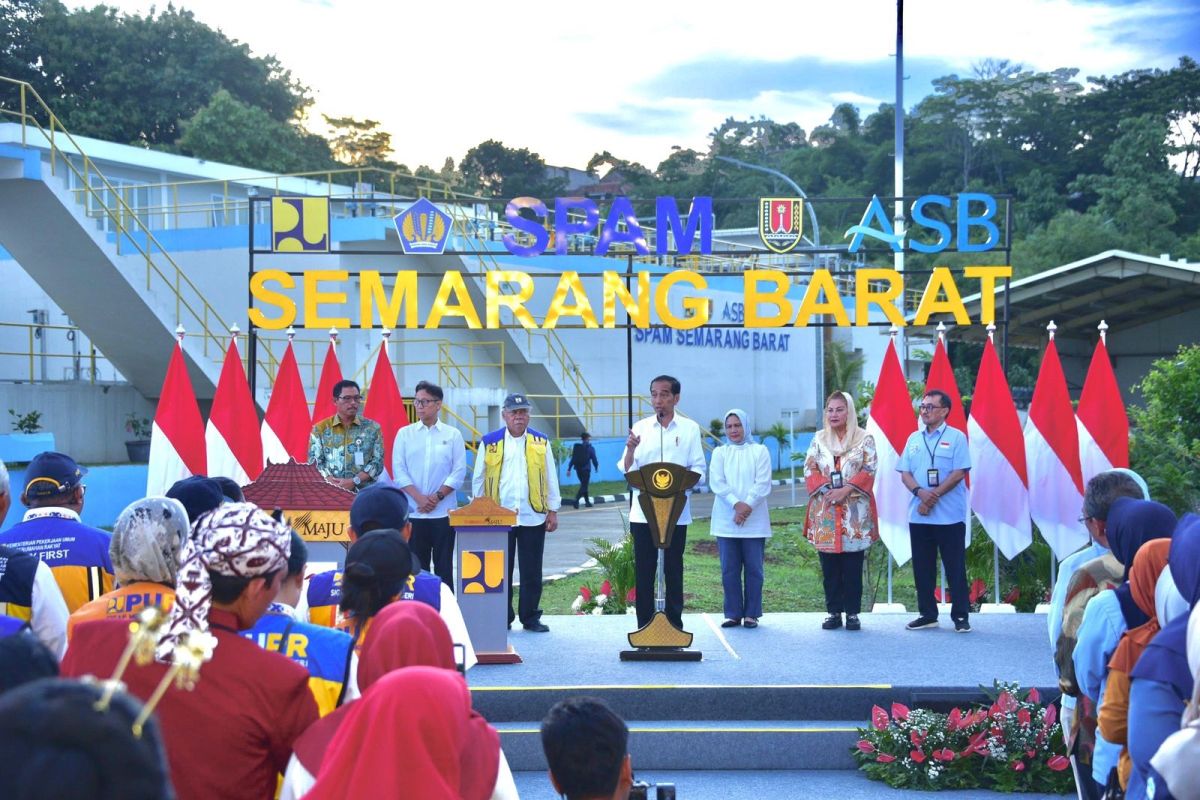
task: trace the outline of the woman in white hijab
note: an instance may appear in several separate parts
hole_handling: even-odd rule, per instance
[[[710,530],[717,537],[722,573],[725,620],[721,626],[756,628],[762,613],[765,543],[771,534],[767,499],[771,489],[771,464],[767,447],[752,441],[750,418],[742,409],[731,409],[723,420],[728,443],[714,449],[709,469],[709,485],[715,495]]]
[[[859,428],[853,401],[847,392],[834,391],[826,401],[824,426],[814,437],[806,455],[804,473],[809,494],[805,523],[805,535],[818,551],[823,574],[827,616],[821,627],[826,630],[842,628],[844,612],[846,630],[858,631],[861,626],[858,615],[861,609],[863,563],[865,552],[878,537],[877,515],[872,490],[877,463],[875,441]]]

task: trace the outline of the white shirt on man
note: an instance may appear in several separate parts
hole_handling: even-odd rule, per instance
[[[529,487],[525,451],[527,434],[514,438],[506,428],[504,436],[503,459],[499,491],[499,506],[517,511],[517,525],[525,527],[537,526],[545,522],[546,514],[534,511],[529,501]],[[547,491],[546,510],[558,512],[561,504],[559,481],[552,448],[548,440],[546,450]],[[479,497],[484,495],[485,459],[482,446],[476,456],[473,475],[473,496]]]
[[[434,425],[428,426],[419,421],[403,428],[398,433],[393,450],[392,475],[395,484],[401,488],[413,486],[424,495],[432,495],[444,485],[456,490],[446,495],[432,511],[423,513],[414,509],[409,514],[410,519],[437,519],[446,517],[450,511],[457,508],[457,489],[462,485],[466,472],[464,439],[457,429],[438,420]]]
[[[681,465],[700,474],[702,483],[706,465],[699,426],[693,420],[683,417],[677,411],[666,427],[661,426],[656,416],[647,417],[635,423],[632,430],[640,439],[629,470],[624,467],[625,449],[617,461],[617,468],[623,473],[654,462],[669,462]],[[634,489],[629,519],[630,523],[647,523],[639,501],[640,490]],[[676,524],[685,526],[691,522],[690,493],[689,498]]]

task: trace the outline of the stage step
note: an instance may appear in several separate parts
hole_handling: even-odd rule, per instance
[[[566,698],[584,695],[602,698],[625,720],[694,720],[700,717],[721,721],[764,720],[820,720],[859,719],[865,725],[875,704],[889,710],[893,702],[942,711],[984,702],[987,696],[977,687],[892,686],[882,685],[824,685],[723,686],[711,685],[588,686],[472,687],[474,708],[492,723],[538,720],[556,703]],[[1041,687],[1043,697],[1053,699],[1059,692],[1049,687]]]
[[[882,783],[869,780],[863,773],[853,770],[687,771],[645,771],[634,758],[635,777],[652,785],[673,784],[678,800],[732,800],[743,797],[788,800],[877,800],[882,797],[898,800],[979,800],[983,798],[1001,798],[1013,796],[978,790],[918,791],[900,791],[891,789]],[[521,800],[558,800],[544,767],[536,771],[514,773]],[[1021,794],[1019,800],[1065,800],[1063,795]],[[647,796],[652,800],[656,797],[656,790],[651,787]]]
[[[702,765],[708,770],[847,770],[855,768],[850,750],[858,739],[857,729],[862,723],[855,721],[804,721],[649,720],[628,722],[630,732],[629,751],[638,770],[683,770]],[[512,769],[520,771],[544,770],[546,766],[538,724],[512,722],[494,724],[501,736],[501,744]]]

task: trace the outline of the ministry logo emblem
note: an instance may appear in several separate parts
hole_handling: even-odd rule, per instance
[[[441,255],[445,249],[452,226],[452,219],[427,199],[421,197],[407,209],[393,218],[403,252],[407,255],[420,254]]]
[[[803,198],[759,198],[759,231],[761,240],[768,249],[777,253],[787,253],[801,241],[803,229]]]

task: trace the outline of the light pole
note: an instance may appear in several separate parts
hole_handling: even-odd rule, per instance
[[[746,162],[730,157],[716,154],[715,158],[742,168],[766,173],[785,181],[797,195],[807,201],[807,194],[791,179],[785,174],[777,170],[759,165]],[[805,204],[813,231],[812,243],[814,247],[820,247],[819,225],[811,204]]]

